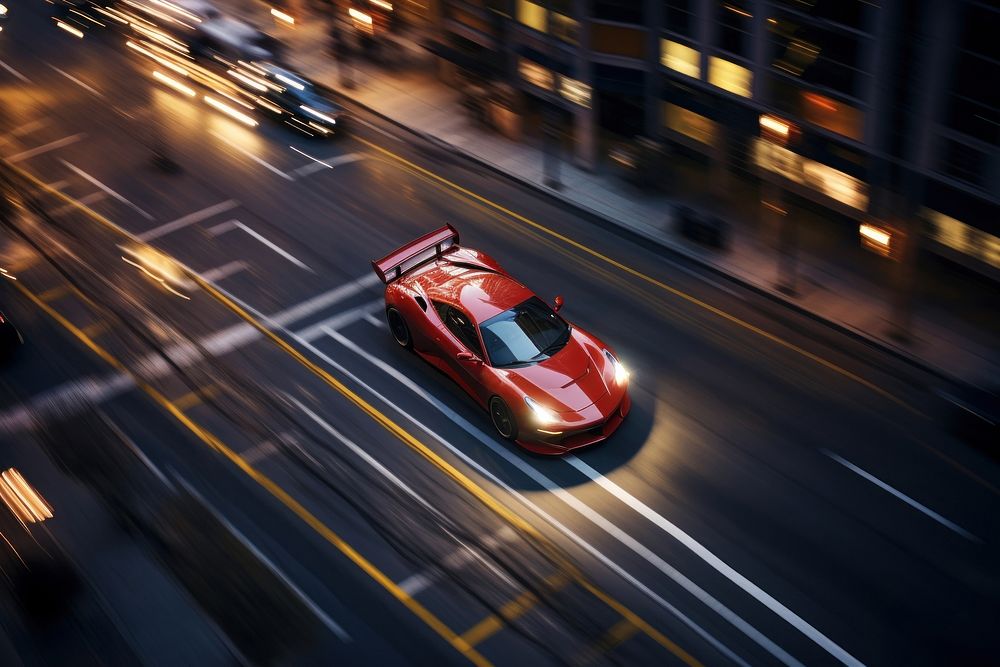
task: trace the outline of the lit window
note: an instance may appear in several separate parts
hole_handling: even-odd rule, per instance
[[[555,12],[551,12],[550,16],[551,26],[550,34],[561,40],[571,44],[578,44],[579,25],[577,21],[565,15]]]
[[[518,0],[517,9],[517,20],[521,23],[529,27],[542,32],[546,31],[547,25],[546,8],[526,0]]]
[[[559,80],[559,92],[561,96],[573,103],[586,108],[590,108],[591,102],[591,87],[581,82],[562,75]]]
[[[709,59],[709,83],[734,94],[746,97],[751,97],[751,90],[752,74],[750,70],[735,63],[714,56]]]
[[[687,109],[670,103],[664,103],[664,109],[665,123],[668,128],[701,143],[710,145],[713,143],[716,131],[714,121]]]
[[[700,78],[700,55],[698,51],[677,42],[664,39],[661,42],[661,64],[668,68],[694,78]]]
[[[518,68],[522,79],[531,84],[546,90],[553,90],[555,82],[553,72],[528,59],[520,58]]]
[[[868,205],[867,185],[862,181],[845,173],[823,164],[803,157],[786,148],[779,146],[772,142],[758,138],[754,145],[754,158],[757,165],[797,183],[810,188],[834,200],[858,210],[865,210]]]

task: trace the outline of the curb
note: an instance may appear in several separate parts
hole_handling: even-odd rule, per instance
[[[658,249],[693,264],[718,276],[828,327],[949,383],[964,386],[972,384],[902,348],[850,326],[819,314],[778,293],[724,270],[708,260],[673,242],[658,235],[645,233],[626,223],[601,213],[562,194],[556,190],[514,174],[485,159],[451,143],[425,132],[413,128],[359,101],[344,89],[339,86],[333,89],[340,97],[355,106],[419,138],[507,179],[580,212],[592,222],[628,240],[655,243]]]

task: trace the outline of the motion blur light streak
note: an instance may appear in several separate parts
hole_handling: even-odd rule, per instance
[[[38,523],[54,517],[50,506],[33,487],[29,485],[18,470],[11,468],[0,474],[0,496],[15,515],[23,523]]]
[[[203,98],[207,104],[236,120],[250,127],[255,127],[260,123],[251,117],[233,108],[210,96],[206,95]]]
[[[295,23],[295,19],[290,15],[276,8],[271,7],[270,11],[271,15],[279,20],[292,25]]]
[[[84,33],[78,29],[63,22],[57,20],[56,25],[63,30],[79,38],[84,38]]]
[[[196,97],[196,91],[189,87],[157,71],[153,71],[152,76],[159,81],[177,91],[182,93],[189,97]]]

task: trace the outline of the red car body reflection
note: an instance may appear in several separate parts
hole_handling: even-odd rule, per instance
[[[450,377],[487,411],[499,434],[536,453],[559,454],[604,440],[619,427],[629,410],[628,374],[610,348],[598,338],[570,324],[502,268],[496,261],[484,253],[459,246],[459,234],[449,225],[421,237],[371,264],[385,284],[386,317],[393,338]]]

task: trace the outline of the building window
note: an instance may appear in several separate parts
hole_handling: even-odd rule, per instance
[[[661,57],[660,61],[663,66],[691,77],[700,78],[700,54],[697,50],[673,41],[661,39]]]
[[[645,41],[646,33],[642,30],[618,26],[599,24],[592,24],[592,47],[595,52],[612,55],[616,55],[640,59],[645,58]]]
[[[823,0],[803,2],[802,0],[771,0],[774,4],[815,19],[822,21],[838,23],[856,30],[866,30],[865,12],[869,9],[877,12],[877,4],[867,0]]]
[[[929,235],[932,240],[951,249],[975,258],[995,268],[1000,269],[1000,238],[972,227],[956,219],[936,211],[924,209],[923,216],[929,223]]]
[[[825,88],[854,97],[859,97],[864,73],[858,69],[860,58],[865,46],[862,37],[801,23],[788,17],[781,17],[768,21],[771,65],[773,70],[812,86]]]
[[[748,9],[749,2],[739,0],[725,0],[719,3],[717,11],[718,33],[716,44],[718,48],[738,56],[745,58],[750,56],[752,24],[752,15]]]
[[[523,0],[518,0],[517,9],[517,20],[522,24],[541,32],[546,32],[547,27],[546,12],[545,8],[537,4]]]
[[[575,104],[589,109],[591,105],[592,92],[591,87],[577,80],[564,76],[559,76],[559,92],[562,97]]]
[[[673,131],[688,137],[702,144],[712,145],[715,139],[716,131],[716,126],[715,122],[699,114],[674,104],[664,102],[664,120],[666,127]]]
[[[520,58],[518,64],[518,70],[522,79],[528,83],[542,89],[550,91],[554,89],[555,83],[555,76],[552,71],[533,61],[525,58]]]
[[[864,114],[856,108],[817,93],[802,91],[801,96],[800,114],[805,121],[860,142],[863,138]]]
[[[550,34],[560,40],[575,45],[579,43],[579,25],[577,21],[565,15],[555,12],[550,12]]]
[[[642,0],[595,0],[593,7],[593,18],[600,20],[614,21],[624,23],[643,24]]]
[[[791,181],[807,187],[843,204],[860,211],[866,210],[868,205],[868,186],[862,181],[836,169],[802,156],[786,148],[761,138],[755,138],[754,143],[754,161],[759,167],[778,174]]]
[[[951,140],[946,140],[942,167],[944,172],[952,177],[980,187],[985,187],[988,159],[986,154],[966,144]]]
[[[709,60],[709,83],[734,94],[746,97],[752,97],[752,74],[750,70],[733,62],[712,56]]]
[[[695,27],[693,0],[667,0],[664,4],[664,29],[690,38],[694,37]]]

